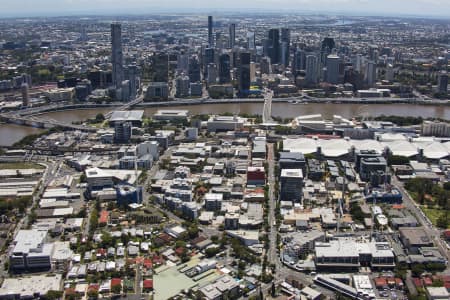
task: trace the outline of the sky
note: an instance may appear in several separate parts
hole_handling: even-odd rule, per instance
[[[430,17],[439,16],[450,17],[450,0],[0,0],[0,16],[5,17],[52,16],[64,16],[89,14],[94,15],[105,14],[109,15],[132,14],[148,14],[165,12],[169,13],[178,12],[210,12],[231,11],[247,12],[258,11],[320,13],[338,13],[370,15],[388,15],[392,16],[411,15]]]

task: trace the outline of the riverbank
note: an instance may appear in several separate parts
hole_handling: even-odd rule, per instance
[[[450,120],[450,106],[446,105],[429,105],[405,103],[385,104],[328,103],[316,103],[294,104],[293,103],[274,101],[272,105],[272,116],[286,118],[293,118],[301,115],[320,114],[327,119],[332,119],[334,114],[347,118],[359,117],[370,118],[383,115],[388,116],[392,115],[428,118],[434,118]],[[144,110],[144,116],[151,117],[158,109],[170,107],[172,109],[188,110],[191,115],[208,114],[220,114],[226,112],[234,114],[248,114],[253,115],[257,114],[261,115],[263,110],[263,99],[248,99],[246,103],[234,102],[229,99],[228,102],[210,103],[204,102],[197,105],[192,105],[192,103],[181,105],[174,105],[174,101],[167,105],[163,105],[166,103],[151,103],[150,107],[148,103],[144,103],[136,108]],[[113,105],[101,105],[82,107],[73,105],[64,107],[71,109],[55,110],[38,114],[41,117],[67,122],[78,122],[83,121],[89,118],[94,118],[99,113],[106,114],[112,110],[117,109],[121,104],[117,103]],[[9,146],[27,135],[39,133],[42,129],[22,126],[14,124],[0,124],[0,145]]]
[[[298,97],[287,97],[285,98],[273,98],[272,103],[283,103],[295,105],[315,104],[345,104],[368,105],[385,105],[404,104],[430,106],[446,106],[450,107],[450,100],[421,100],[405,98],[318,98],[301,99]],[[158,107],[188,106],[199,105],[224,104],[236,104],[261,103],[265,102],[263,98],[243,98],[221,99],[203,99],[197,98],[195,99],[177,99],[169,101],[149,102],[144,102],[138,103],[135,107],[143,108]],[[116,108],[121,106],[125,103],[119,102],[104,103],[106,104],[90,103],[62,104],[57,104],[40,107],[33,109],[23,111],[28,115],[39,115],[45,113],[52,112],[76,110],[83,110],[103,108]]]

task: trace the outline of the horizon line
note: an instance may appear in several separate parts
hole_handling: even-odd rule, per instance
[[[152,8],[153,12],[144,12],[133,9],[128,11],[119,11],[115,9],[110,11],[91,10],[87,11],[83,10],[75,10],[68,12],[58,11],[46,13],[22,13],[20,12],[4,14],[0,13],[0,19],[5,20],[9,19],[38,18],[57,18],[92,17],[96,16],[101,17],[120,17],[141,16],[164,15],[176,14],[187,15],[198,15],[218,13],[221,14],[242,14],[240,15],[261,13],[266,14],[274,14],[303,15],[307,16],[312,15],[339,16],[345,15],[351,17],[378,17],[401,18],[413,18],[436,19],[441,19],[450,21],[450,15],[443,15],[436,13],[420,14],[414,13],[392,13],[377,11],[379,12],[368,12],[356,11],[352,12],[346,11],[306,10],[269,9],[263,8],[259,9],[251,8],[243,8],[239,10],[231,9],[212,8],[188,9]]]

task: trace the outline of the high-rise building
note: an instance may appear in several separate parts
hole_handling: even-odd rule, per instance
[[[122,83],[121,88],[116,90],[116,94],[118,92],[120,92],[120,95],[116,95],[116,99],[127,102],[131,100],[131,88],[130,81],[128,80],[124,80]]]
[[[333,38],[327,37],[323,39],[321,47],[322,51],[323,51],[328,54],[330,54],[335,47],[335,42]]]
[[[271,60],[272,65],[273,64],[278,64],[280,60],[280,34],[279,29],[270,29],[269,31],[267,43],[267,53]]]
[[[288,28],[281,28],[281,45],[280,54],[281,62],[285,67],[289,65],[290,47],[290,29]]]
[[[378,46],[376,45],[369,45],[369,51],[368,49],[369,59],[376,62],[378,58]]]
[[[363,67],[363,58],[362,54],[357,54],[355,60],[355,70],[360,73],[361,73],[363,68],[362,65]]]
[[[189,96],[190,80],[188,76],[178,76],[176,80],[176,97],[181,98],[187,97]]]
[[[21,78],[21,82],[23,83],[27,83],[29,88],[32,86],[32,82],[31,75],[25,73],[23,74],[22,74]]]
[[[200,64],[198,59],[197,56],[192,56],[191,58],[190,56],[189,63],[188,72],[190,80],[191,83],[200,82],[201,80],[201,73]]]
[[[444,71],[439,74],[438,83],[438,88],[439,92],[443,93],[447,93],[448,89],[448,73]]]
[[[115,130],[114,137],[114,141],[117,143],[127,143],[130,141],[132,133],[132,123],[130,122],[116,122],[114,126]]]
[[[130,65],[126,68],[126,78],[128,79],[130,88],[130,93],[129,98],[132,100],[136,99],[137,93],[138,88],[139,90],[139,82],[137,73],[138,71],[137,66],[134,64]]]
[[[120,88],[121,85],[124,78],[123,61],[122,38],[121,27],[121,23],[112,23],[111,26],[111,32],[112,54],[112,74],[113,84],[116,88]]]
[[[231,23],[229,27],[229,48],[233,48],[235,46],[236,30],[236,25],[235,23]]]
[[[151,82],[147,88],[147,90],[145,96],[145,101],[163,101],[168,99],[169,94],[169,90],[168,83],[166,82]]]
[[[255,33],[253,32],[248,32],[247,35],[247,48],[250,49],[255,49],[256,47]]]
[[[92,86],[91,82],[87,79],[85,79],[78,83],[77,82],[77,86],[75,88],[75,96],[78,101],[86,101],[89,95],[91,94],[92,90]]]
[[[231,66],[230,56],[228,54],[224,53],[225,54],[221,54],[219,58],[219,81],[221,84],[225,83],[229,83],[231,80],[230,74]]]
[[[153,74],[152,81],[155,82],[168,82],[169,80],[169,58],[167,54],[165,53],[159,52],[161,53],[155,53],[152,57],[152,68]]]
[[[366,72],[366,80],[367,84],[369,87],[373,87],[375,85],[377,78],[377,69],[376,64],[374,61],[370,61],[367,63]]]
[[[256,64],[255,62],[251,62],[250,65],[250,82],[255,82],[256,80]]]
[[[250,64],[251,56],[249,52],[241,52],[240,54],[239,75],[239,91],[241,94],[245,94],[249,91],[250,87]]]
[[[198,82],[191,82],[190,85],[190,95],[193,96],[202,96],[203,92],[203,88],[202,83]]]
[[[313,55],[309,55],[307,56],[306,57],[306,82],[310,84],[316,84],[318,81],[318,60],[317,56]]]
[[[204,74],[206,77],[207,75],[207,67],[210,63],[214,63],[215,61],[215,53],[214,48],[206,48],[204,52],[203,62]]]
[[[390,81],[391,82],[395,81],[394,80],[394,68],[392,64],[388,64],[386,68],[386,80]]]
[[[303,174],[302,169],[282,169],[280,177],[280,199],[287,201],[292,201],[296,203],[300,202],[302,198]]]
[[[301,70],[305,70],[306,68],[306,55],[305,51],[299,48],[296,48],[294,54],[293,65],[292,63],[293,74],[296,75]]]
[[[328,55],[327,58],[327,82],[334,84],[336,84],[340,83],[340,78],[339,80],[340,74],[340,68],[341,60],[339,56],[335,55]]]
[[[209,63],[207,67],[207,80],[208,84],[215,84],[217,81],[218,74],[217,65],[214,63]]]
[[[209,47],[213,47],[214,45],[213,27],[213,18],[212,16],[208,16],[208,43]]]
[[[22,106],[24,107],[28,107],[29,105],[29,88],[28,83],[24,82],[21,86],[22,102]]]
[[[188,72],[189,62],[189,58],[188,54],[182,53],[183,54],[179,54],[177,58],[177,71],[181,73],[186,73]]]
[[[269,57],[263,57],[260,62],[260,70],[262,74],[270,74],[272,73],[271,66],[271,61]]]
[[[322,41],[321,48],[321,53],[320,62],[322,65],[326,64],[327,58],[328,55],[332,53],[333,49],[335,49],[335,42],[333,38],[327,37]]]

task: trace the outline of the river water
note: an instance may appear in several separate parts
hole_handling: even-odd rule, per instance
[[[272,115],[285,118],[291,118],[302,115],[317,114],[321,114],[326,118],[332,118],[333,115],[340,115],[344,117],[349,118],[356,116],[363,116],[372,117],[382,115],[413,116],[417,117],[421,116],[425,118],[432,117],[450,120],[450,106],[428,105],[402,104],[374,104],[366,105],[356,104],[316,103],[304,104],[272,103]],[[145,108],[145,116],[152,116],[159,109],[182,109],[189,110],[190,114],[217,114],[227,112],[233,113],[262,114],[263,103],[233,103],[231,104],[210,104],[183,106]],[[99,113],[105,113],[111,110],[107,108],[97,108],[93,109],[72,110],[46,113],[40,116],[62,121],[80,121],[94,117]],[[27,135],[41,132],[40,129],[9,124],[0,124],[0,145],[7,146],[12,144]]]

